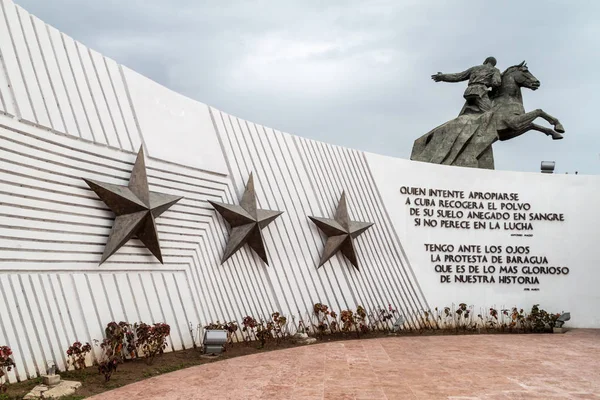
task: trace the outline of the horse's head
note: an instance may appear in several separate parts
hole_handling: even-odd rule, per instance
[[[537,90],[540,86],[540,81],[529,71],[525,61],[524,61],[518,65],[513,66],[508,68],[503,74],[503,81],[506,80],[512,81],[519,87],[523,87],[528,88],[532,90]]]

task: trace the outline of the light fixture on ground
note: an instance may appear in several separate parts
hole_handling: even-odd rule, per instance
[[[553,331],[555,333],[564,333],[566,332],[566,328],[564,328],[564,324],[571,319],[570,312],[562,312],[558,318],[557,319],[554,326]]]
[[[553,161],[542,161],[541,164],[541,172],[543,173],[547,173],[551,174],[554,172],[555,166],[555,162]]]
[[[393,325],[393,332],[399,332],[402,328],[404,326],[405,320],[403,316],[401,314],[397,319]]]
[[[203,350],[204,354],[209,355],[218,355],[222,353],[225,345],[227,341],[227,331],[218,329],[208,329],[204,332],[203,343]]]

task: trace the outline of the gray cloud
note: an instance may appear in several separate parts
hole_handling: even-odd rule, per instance
[[[377,153],[408,159],[414,139],[456,115],[461,107],[464,84],[436,84],[428,77],[437,71],[457,72],[480,62],[489,55],[496,56],[501,70],[526,59],[531,71],[543,83],[540,91],[525,93],[525,109],[542,108],[560,119],[568,131],[563,141],[553,141],[534,131],[511,141],[497,144],[495,150],[497,169],[538,172],[540,160],[556,160],[558,172],[600,173],[600,138],[596,131],[595,114],[599,105],[600,82],[596,77],[600,29],[596,21],[600,11],[600,2],[582,1],[427,2],[418,0],[328,1],[278,1],[116,0],[16,0],[19,4],[35,15],[85,44],[176,91],[240,117],[294,134]]]

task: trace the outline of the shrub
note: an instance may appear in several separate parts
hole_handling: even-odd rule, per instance
[[[342,324],[342,329],[344,332],[348,332],[354,327],[356,322],[355,321],[354,312],[350,310],[345,310],[341,311],[340,317]]]
[[[252,340],[251,335],[254,331],[258,324],[257,322],[254,318],[250,316],[245,316],[242,322],[243,328],[242,327],[242,332],[246,332],[247,336],[248,337],[241,336],[245,339],[244,340],[246,343]]]
[[[224,330],[224,324],[218,321],[216,322],[212,322],[207,325],[206,324],[203,328],[206,330]]]
[[[530,314],[525,318],[529,322],[531,331],[538,333],[549,331],[551,331],[554,327],[558,318],[561,314],[551,314],[544,310],[539,308],[539,303],[532,306]]]
[[[137,337],[137,345],[149,365],[152,363],[156,355],[162,354],[168,345],[166,339],[170,334],[170,326],[165,323],[156,323],[152,326],[144,323],[134,325]]]
[[[308,334],[309,332],[308,326],[307,328],[301,318],[300,320],[297,327],[297,332],[300,333],[304,333]]]
[[[83,346],[81,342],[75,342],[67,349],[66,353],[68,357],[67,363],[67,367],[72,366],[77,370],[83,369],[86,367],[85,362],[86,356],[91,350],[91,345],[87,342]]]
[[[104,375],[105,379],[105,383],[109,381],[113,373],[116,372],[118,364],[118,359],[115,357],[107,357],[98,363],[98,370],[100,374]]]
[[[105,378],[105,382],[109,381],[112,375],[117,369],[119,363],[123,362],[123,347],[128,324],[123,322],[119,323],[119,324],[113,321],[108,323],[105,329],[105,338],[102,342],[94,341],[97,347],[99,345],[102,353],[98,361],[98,370]]]
[[[272,339],[273,322],[270,321],[265,324],[262,320],[256,326],[256,336],[259,341],[261,345],[260,348],[263,348],[268,340]]]
[[[397,312],[392,306],[393,305],[389,304],[387,309],[383,308],[379,309],[378,318],[379,322],[381,325],[384,332],[387,332],[389,329],[389,322],[394,322],[392,320]],[[426,319],[428,316],[427,314]]]
[[[548,314],[548,318],[547,322],[551,330],[552,329],[556,326],[556,323],[558,319],[561,315],[560,313],[555,313],[557,314]]]
[[[330,330],[332,333],[336,332],[338,328],[337,315],[334,311],[330,311],[330,316],[332,319],[330,323]]]
[[[313,312],[317,319],[317,329],[321,336],[326,332],[329,327],[328,320],[328,316],[330,313],[327,305],[320,303],[316,303],[313,307]]]
[[[135,327],[128,323],[123,321],[118,323],[122,331],[124,342],[124,350],[127,355],[131,358],[136,358],[137,342],[135,331]]]
[[[106,338],[103,342],[105,347],[110,347],[111,353],[115,356],[119,358],[119,361],[122,361],[122,353],[125,336],[125,330],[123,326],[124,323],[118,324],[114,321],[109,323],[105,329],[105,334]]]
[[[367,314],[365,309],[363,306],[359,305],[358,304],[357,309],[355,316],[355,320],[357,324],[356,329],[363,333],[368,333],[369,329],[367,324],[366,323]]]
[[[6,346],[0,346],[0,393],[6,392],[8,383],[8,377],[6,376],[7,372],[11,371],[15,366],[14,360],[12,358],[12,351],[10,347]]]
[[[122,344],[118,345],[115,345],[111,338],[106,338],[101,342],[95,341],[96,346],[100,346],[102,352],[100,357],[98,361],[98,370],[100,374],[104,375],[105,379],[105,383],[109,381],[112,375],[117,369],[118,364],[122,361],[122,356],[121,352]]]
[[[287,323],[287,317],[281,316],[279,312],[276,312],[271,315],[272,321],[271,327],[274,335],[276,339],[276,343],[279,344],[281,340],[285,338],[286,334],[284,328]]]
[[[224,328],[227,332],[228,340],[230,344],[233,344],[233,335],[237,332],[239,328],[237,322],[233,321],[224,324]]]
[[[510,316],[511,320],[508,326],[512,329],[516,329],[521,328],[522,330],[525,326],[525,318],[524,311],[525,310],[521,309],[520,310],[515,307],[513,307],[511,311],[511,315]]]
[[[473,327],[471,311],[473,311],[469,308],[468,308],[466,303],[460,303],[458,308],[455,312],[456,317],[455,326],[456,329],[461,328],[464,330],[466,330]]]

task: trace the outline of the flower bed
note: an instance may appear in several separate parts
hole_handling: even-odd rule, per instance
[[[307,333],[321,341],[329,341],[398,336],[493,333],[538,333],[551,332],[560,314],[551,314],[534,305],[529,313],[517,308],[501,309],[491,308],[475,315],[474,309],[461,302],[458,306],[446,307],[407,316],[390,306],[369,311],[359,305],[356,310],[345,309],[337,313],[324,304],[315,303],[312,315],[292,317],[288,318],[275,311],[267,320],[246,316],[240,325],[236,321],[224,323],[216,322],[205,325],[203,329],[222,329],[229,333],[225,351],[217,360],[297,346],[290,338],[297,332]],[[92,347],[87,343],[74,342],[66,352],[71,370],[60,373],[63,379],[82,381],[84,386],[78,391],[77,396],[88,396],[157,375],[214,361],[201,358],[201,347],[194,342],[194,348],[165,354],[170,326],[163,323],[148,325],[144,323],[110,322],[105,329],[105,340],[94,342],[101,350],[101,356],[94,367],[86,367],[86,358]],[[36,380],[7,385],[5,373],[15,367],[10,348],[0,346],[0,392],[0,400],[20,398],[39,382]]]

